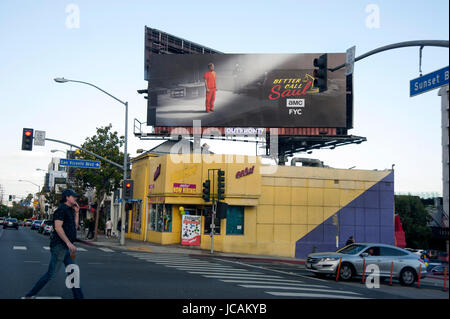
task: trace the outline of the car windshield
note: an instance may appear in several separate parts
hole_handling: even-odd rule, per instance
[[[14,219],[10,218],[12,219],[7,219],[8,221],[13,222],[17,222],[17,219]]]
[[[335,251],[339,253],[353,255],[358,253],[368,246],[364,245],[353,244],[348,246],[347,246]]]

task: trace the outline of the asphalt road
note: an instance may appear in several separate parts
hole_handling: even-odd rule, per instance
[[[298,265],[271,263],[243,262],[212,257],[204,258],[172,253],[153,253],[117,250],[77,244],[80,249],[77,253],[77,263],[80,268],[81,285],[85,298],[100,299],[108,298],[135,299],[263,299],[278,298],[286,299],[321,298],[346,299],[374,298],[378,299],[407,298],[448,298],[448,294],[436,289],[421,289],[382,285],[381,289],[369,289],[356,282],[344,283],[314,278]],[[2,277],[0,281],[0,299],[20,299],[46,271],[50,260],[49,237],[20,226],[19,230],[0,228],[0,266]],[[72,293],[65,285],[64,266],[57,275],[37,296],[48,298],[72,299]]]

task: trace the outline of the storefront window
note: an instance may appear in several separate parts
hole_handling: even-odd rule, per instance
[[[226,234],[229,235],[243,235],[244,233],[244,207],[242,206],[228,206],[227,212],[226,227]]]
[[[204,234],[210,234],[211,232],[212,215],[212,211],[211,207],[205,207],[204,210],[205,221],[204,226]],[[216,217],[214,221],[215,226],[214,229],[214,234],[220,234],[220,219],[219,219],[216,214]]]
[[[135,202],[134,204],[133,202],[132,218],[131,223],[132,221],[131,228],[131,232],[138,234],[142,233],[141,232],[141,202]]]
[[[164,204],[150,204],[149,217],[150,222],[149,226],[149,230],[161,232],[172,232],[172,205]]]

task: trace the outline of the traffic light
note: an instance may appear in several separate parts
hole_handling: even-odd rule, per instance
[[[225,176],[224,178],[225,172],[221,170],[219,170],[218,173],[218,200],[224,200],[225,198]]]
[[[327,54],[323,54],[318,58],[314,59],[313,63],[315,68],[316,67],[319,69],[314,69],[313,75],[315,79],[314,82],[314,87],[318,88],[320,93],[327,90]]]
[[[209,202],[210,200],[211,184],[209,179],[203,183],[203,187],[202,198],[205,202]]]
[[[125,200],[132,199],[133,197],[133,180],[125,180],[123,186],[123,199]]]
[[[24,150],[31,151],[33,146],[33,129],[25,128],[23,129],[22,144],[22,150]]]

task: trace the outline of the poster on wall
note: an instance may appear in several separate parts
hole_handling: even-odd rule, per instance
[[[186,215],[182,215],[182,219],[181,240],[181,244],[184,245],[200,246],[201,234],[201,216],[188,215],[184,214]]]

